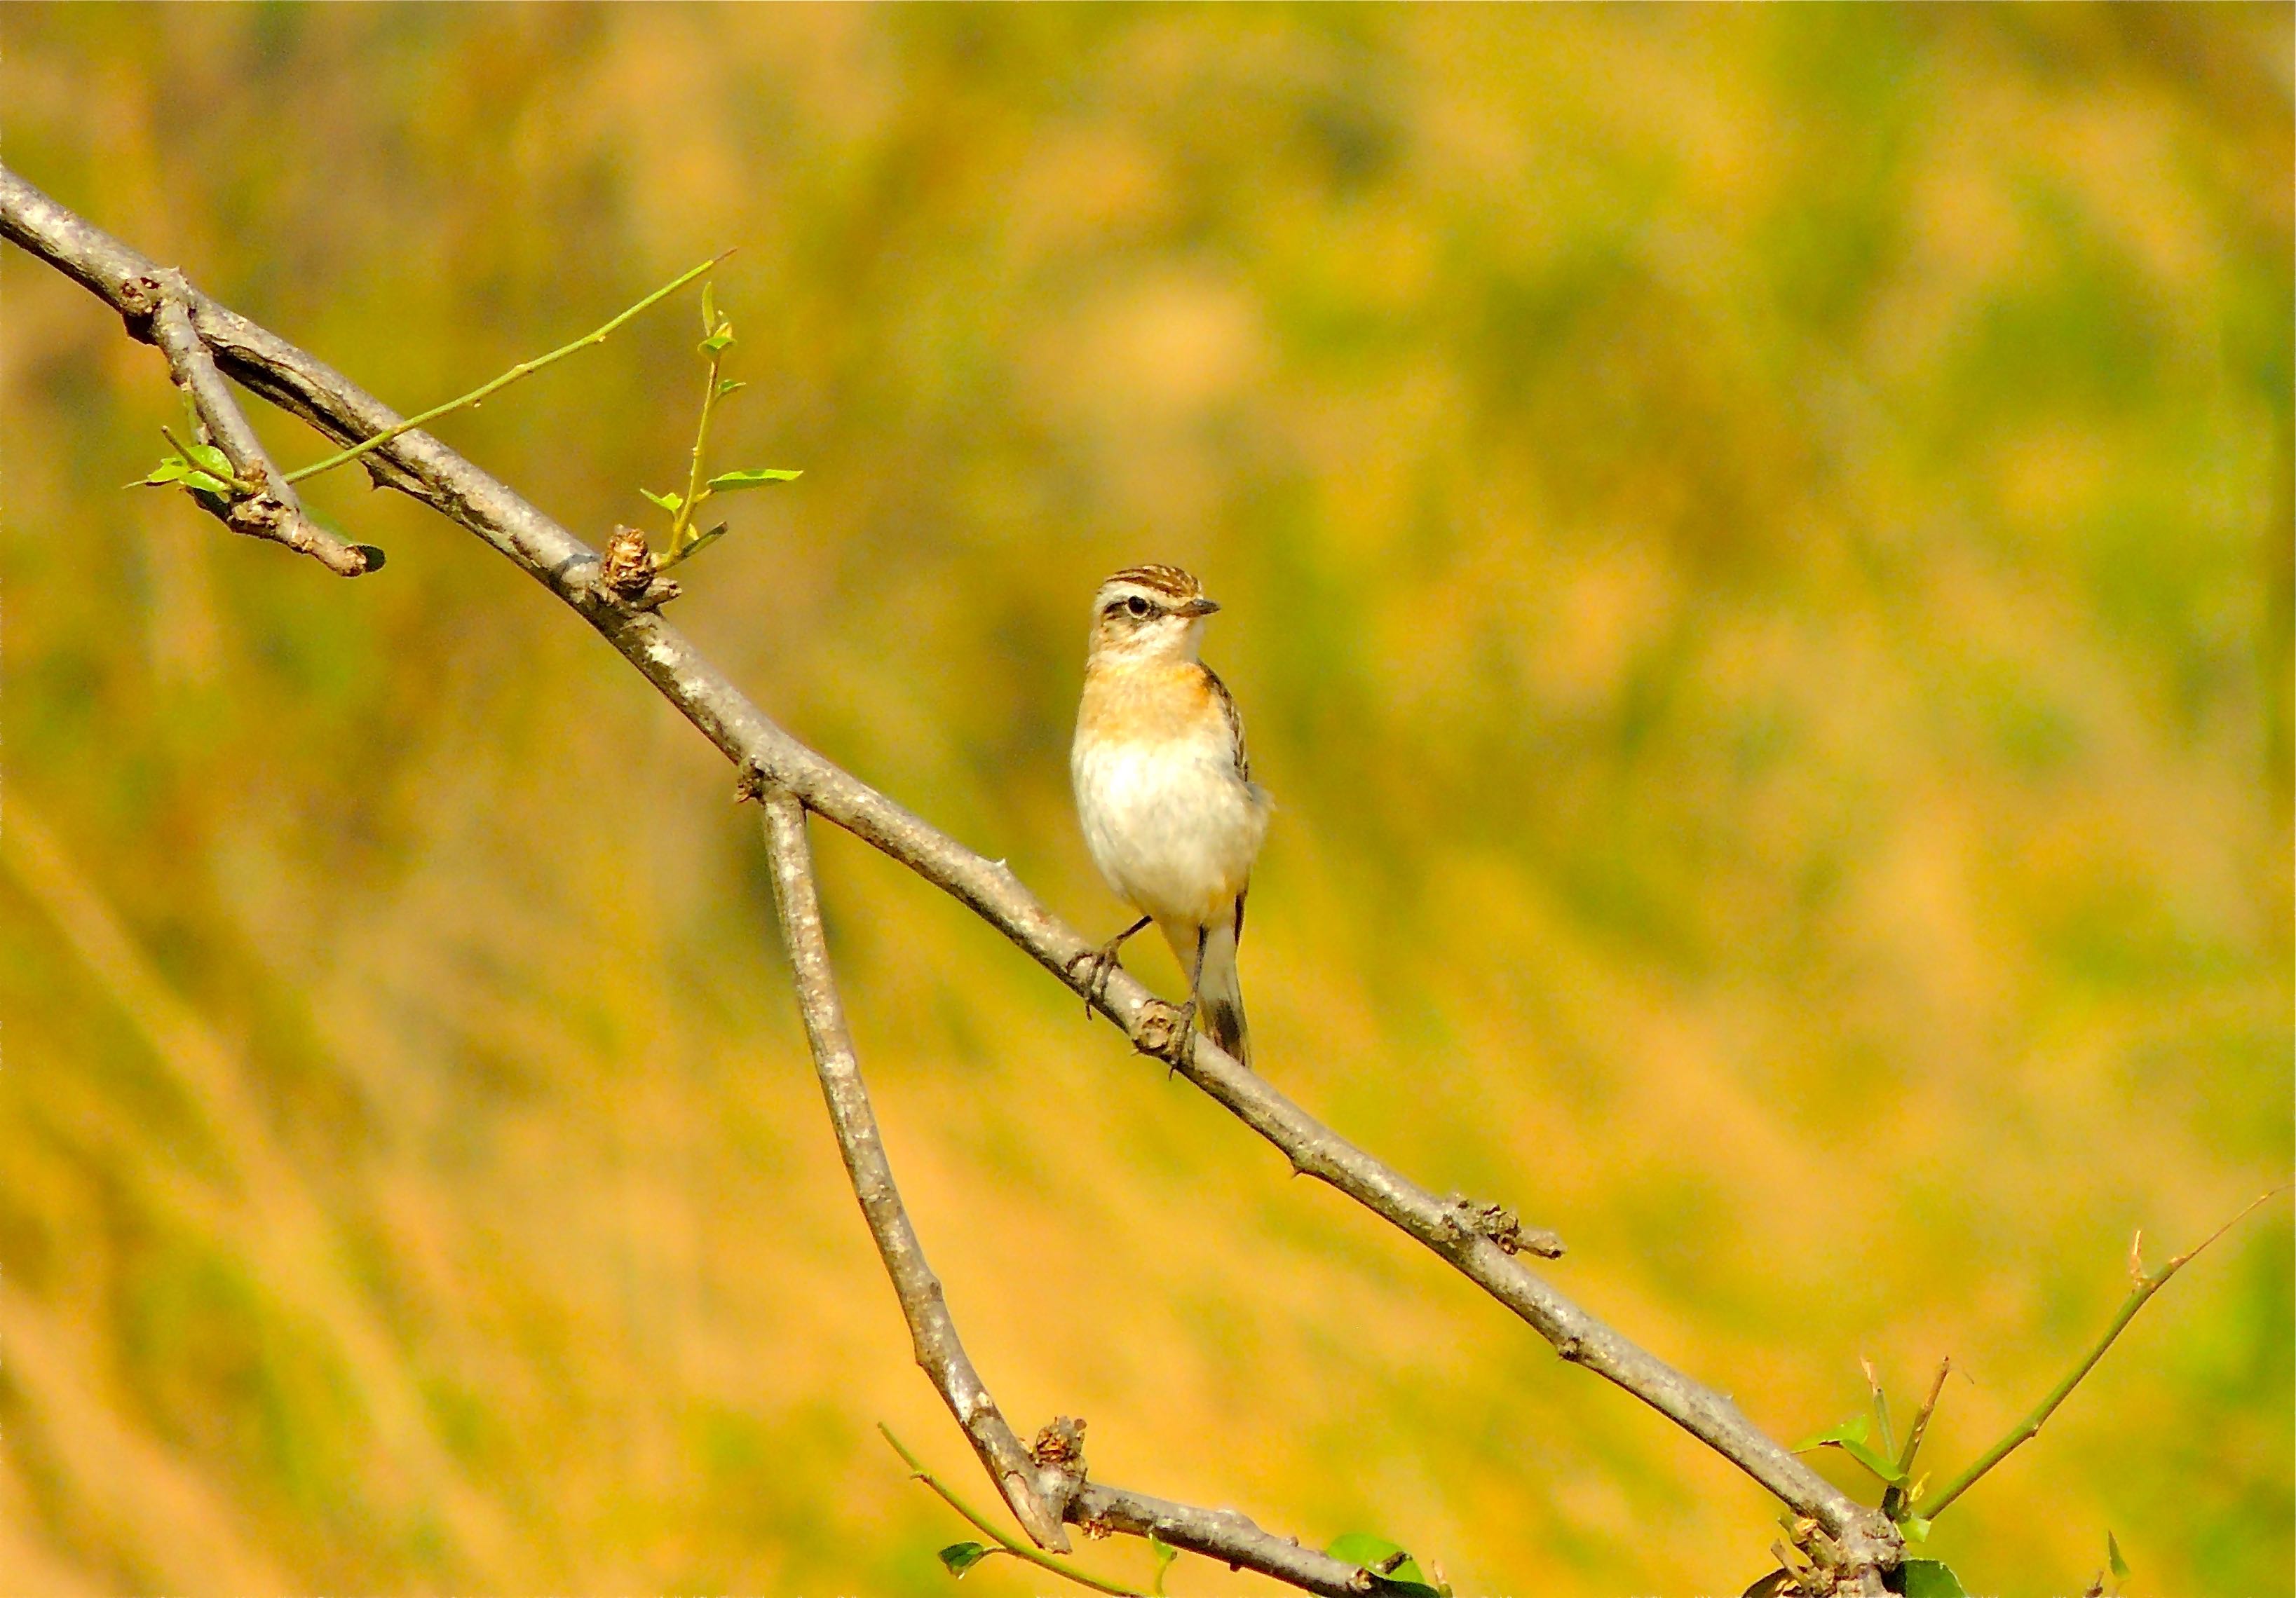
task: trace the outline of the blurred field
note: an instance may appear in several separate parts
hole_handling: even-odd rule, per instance
[[[1210,636],[1279,805],[1243,957],[1263,1069],[1428,1184],[1507,1200],[1570,1241],[1558,1282],[1790,1437],[1852,1413],[1866,1354],[1903,1397],[1953,1354],[1932,1463],[1956,1467],[2022,1412],[2118,1303],[2131,1231],[2161,1259],[2291,1168],[2291,10],[2287,8],[629,9],[8,7],[0,13],[9,165],[409,410],[572,336],[728,244],[719,297],[742,333],[721,461],[805,469],[793,488],[728,502],[735,533],[696,561],[674,619],[800,735],[1017,871],[1085,928],[1119,925],[1070,817],[1064,755],[1093,583],[1138,558],[1188,563],[1227,607]],[[5,813],[0,840],[0,1588],[14,1594],[950,1593],[931,1550],[962,1534],[873,1437],[880,1418],[985,1497],[921,1375],[839,1169],[778,965],[758,841],[722,762],[577,622],[463,533],[338,473],[313,498],[391,563],[354,585],[139,491],[176,406],[160,365],[78,290],[5,252]],[[1737,1592],[1775,1534],[1762,1495],[1144,1063],[961,908],[837,835],[821,840],[835,944],[897,1169],[983,1373],[1019,1422],[1081,1413],[1100,1473],[1316,1540],[1368,1528],[1432,1557],[1465,1594]],[[2078,1592],[2116,1534],[2144,1594],[2285,1594],[2292,1587],[2292,1234],[2283,1200],[2177,1281],[2043,1435],[1939,1524],[1934,1546],[1984,1592]],[[682,473],[698,373],[687,299],[440,430],[594,538]],[[1275,1590],[1187,1559],[1177,1594]],[[965,1589],[1004,1598],[1046,1585],[994,1561]],[[1144,1582],[1145,1550],[1111,1543],[1084,1558]],[[259,414],[285,457],[318,449]]]

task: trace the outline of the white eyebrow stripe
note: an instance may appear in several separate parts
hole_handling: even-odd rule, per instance
[[[1102,589],[1098,601],[1098,608],[1104,610],[1112,604],[1135,597],[1141,598],[1160,609],[1168,608],[1181,602],[1160,591],[1136,584],[1109,584]]]

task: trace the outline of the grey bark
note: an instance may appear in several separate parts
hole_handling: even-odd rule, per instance
[[[1037,1480],[1037,1466],[996,1404],[963,1347],[939,1280],[931,1269],[899,1195],[847,1025],[826,946],[803,806],[787,789],[772,788],[761,796],[779,921],[807,1034],[836,1137],[852,1186],[911,1332],[915,1359],[939,1390],[1018,1520],[1038,1546],[1064,1553],[1070,1549],[1058,1504],[1049,1501]]]
[[[340,576],[357,577],[381,565],[381,551],[345,542],[312,521],[304,512],[295,491],[268,456],[192,322],[191,292],[179,274],[170,271],[127,280],[122,294],[150,297],[149,335],[166,357],[177,387],[189,398],[206,437],[231,463],[234,473],[254,491],[212,504],[203,497],[200,502],[234,531],[277,542],[316,559]]]

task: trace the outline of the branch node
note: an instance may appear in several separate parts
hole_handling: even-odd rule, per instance
[[[616,525],[606,542],[599,570],[596,587],[612,602],[631,611],[653,611],[679,595],[680,585],[660,576],[661,558],[650,550],[644,531],[626,525]]]
[[[1464,1195],[1453,1194],[1448,1201],[1445,1218],[1447,1227],[1456,1242],[1464,1244],[1475,1238],[1487,1239],[1509,1257],[1524,1251],[1546,1258],[1560,1258],[1566,1250],[1562,1240],[1553,1232],[1536,1227],[1525,1228],[1514,1210],[1496,1203],[1480,1202]]]
[[[163,286],[155,276],[137,273],[120,280],[115,290],[114,301],[131,325],[131,331],[140,339],[149,342],[148,321],[158,309],[163,292]]]
[[[1039,1472],[1033,1486],[1037,1495],[1049,1505],[1056,1518],[1065,1516],[1069,1506],[1086,1484],[1086,1473],[1083,1440],[1086,1422],[1081,1419],[1060,1416],[1038,1431],[1029,1450],[1029,1456]]]
[[[1193,1006],[1176,1006],[1160,998],[1152,998],[1144,1007],[1133,1039],[1137,1052],[1163,1060],[1177,1070],[1189,1065],[1192,1039]]]
[[[1040,1430],[1029,1449],[1031,1460],[1041,1468],[1056,1469],[1081,1479],[1084,1473],[1083,1436],[1086,1424],[1081,1418],[1058,1417]]]

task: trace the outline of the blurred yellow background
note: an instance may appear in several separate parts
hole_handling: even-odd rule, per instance
[[[1242,958],[1263,1070],[1428,1185],[1506,1201],[1572,1244],[1557,1283],[1792,1439],[1857,1411],[1868,1356],[1905,1405],[1954,1356],[1931,1463],[1957,1468],[2035,1399],[2119,1303],[2132,1230],[2159,1261],[2291,1167],[2291,9],[2287,8],[5,8],[8,165],[408,411],[556,345],[729,244],[718,296],[741,334],[718,463],[803,468],[795,486],[724,502],[735,530],[694,562],[672,618],[800,736],[1021,874],[1087,930],[1120,925],[1071,820],[1064,760],[1092,586],[1134,560],[1185,562],[1226,607],[1209,636],[1279,804]],[[873,1436],[882,1417],[979,1499],[988,1492],[921,1374],[837,1162],[778,962],[758,838],[721,760],[573,618],[462,531],[340,472],[310,497],[390,565],[349,585],[131,480],[178,413],[161,364],[77,287],[10,249],[5,293],[5,817],[0,840],[0,1588],[28,1593],[950,1593],[932,1550],[965,1534]],[[1316,1541],[1363,1528],[1409,1545],[1468,1594],[1732,1593],[1767,1567],[1770,1506],[1735,1471],[1597,1380],[1145,1061],[956,904],[820,827],[832,931],[897,1171],[983,1374],[1019,1423],[1080,1413],[1098,1474]],[[2292,1568],[2291,1225],[2280,1201],[2178,1279],[2039,1438],[1939,1523],[1932,1547],[1983,1592],[2076,1592],[2118,1536],[2143,1594],[2286,1594]],[[683,474],[699,373],[692,294],[439,431],[594,542]],[[1275,1590],[1184,1559],[1178,1594]],[[1009,1598],[1051,1584],[995,1561],[966,1589]],[[1144,1583],[1148,1552],[1119,1541],[1081,1561]],[[283,417],[257,415],[284,459],[323,453]]]

